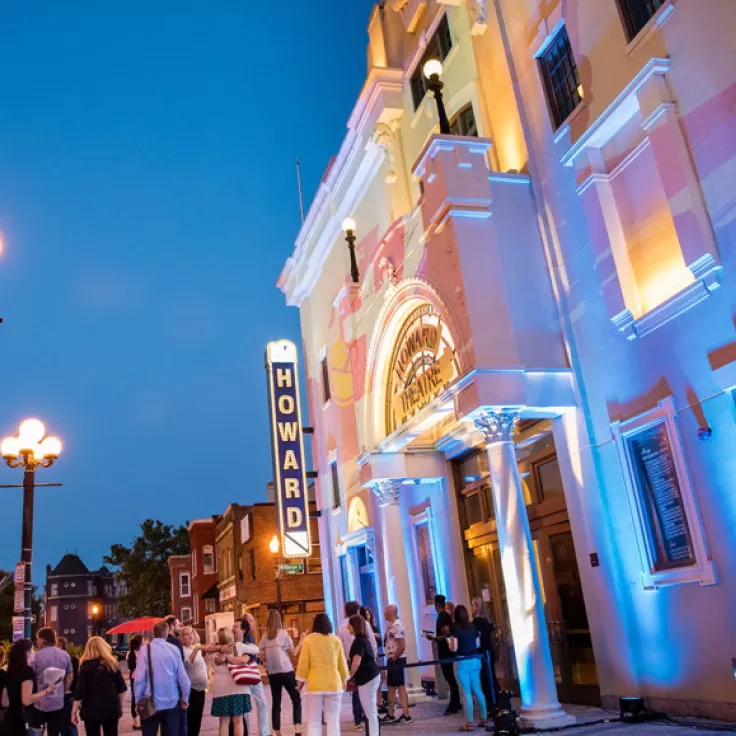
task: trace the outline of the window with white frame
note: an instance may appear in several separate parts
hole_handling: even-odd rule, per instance
[[[190,595],[190,577],[189,573],[185,572],[180,574],[179,578],[180,586],[180,596],[185,597]]]
[[[58,584],[54,582],[51,586],[50,595],[53,596],[57,596],[58,594]]]
[[[181,610],[181,616],[180,616],[182,624],[190,624],[192,621],[192,609],[188,607],[183,607]]]
[[[53,623],[57,622],[58,618],[58,607],[56,606],[51,606],[50,609],[50,622]]]
[[[215,572],[215,561],[213,549],[212,545],[205,545],[202,550],[202,558],[203,574],[211,574]]]
[[[630,507],[642,565],[642,578],[645,587],[651,588],[663,585],[697,581],[704,585],[716,583],[714,566],[709,557],[693,490],[691,486],[679,437],[673,399],[669,398],[660,402],[657,408],[625,422],[613,424],[613,432],[616,439],[624,468]]]

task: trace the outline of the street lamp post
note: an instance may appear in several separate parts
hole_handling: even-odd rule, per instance
[[[277,535],[274,535],[269,544],[269,549],[276,559],[276,584],[277,606],[280,615],[282,615],[282,601],[281,578],[281,569],[280,546],[279,540]]]
[[[44,424],[39,419],[27,419],[20,424],[18,437],[6,437],[0,445],[0,451],[7,465],[12,468],[22,467],[24,471],[23,487],[24,491],[22,530],[22,547],[21,560],[25,567],[24,596],[24,638],[31,638],[32,594],[32,561],[35,472],[38,467],[50,467],[59,456],[62,446],[60,439],[52,436],[46,437]]]
[[[356,223],[353,218],[348,217],[343,221],[342,226],[349,249],[351,269],[351,278],[353,283],[359,283],[359,272],[356,258],[355,249],[356,235],[355,237]]]
[[[99,616],[101,609],[98,603],[93,603],[91,607],[91,615],[93,623],[92,632],[94,636],[99,636]]]
[[[430,59],[425,64],[423,68],[423,72],[428,81],[429,90],[433,92],[437,108],[440,129],[440,133],[444,135],[451,135],[450,125],[447,116],[442,95],[443,83],[440,79],[443,69],[441,62],[436,59]]]

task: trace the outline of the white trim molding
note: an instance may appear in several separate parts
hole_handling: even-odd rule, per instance
[[[676,407],[671,396],[658,403],[657,407],[628,420],[611,424],[612,435],[616,442],[623,473],[629,506],[641,564],[641,579],[643,587],[648,590],[676,584],[697,583],[704,586],[718,584],[716,568],[708,549],[694,492],[687,469],[678,431]],[[671,454],[671,458],[679,490],[695,561],[693,565],[656,570],[646,513],[642,505],[642,492],[637,483],[637,474],[629,445],[630,439],[636,435],[659,426],[664,427]]]

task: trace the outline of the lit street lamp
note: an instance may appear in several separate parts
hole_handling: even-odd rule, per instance
[[[99,636],[99,623],[98,621],[101,610],[100,606],[95,602],[91,607],[91,615],[93,622],[93,626],[92,630],[94,635]]]
[[[433,92],[436,103],[439,121],[440,133],[444,135],[451,134],[450,126],[445,109],[442,95],[443,83],[440,79],[443,69],[441,62],[436,59],[430,59],[424,65],[423,72],[428,81],[429,90]]]
[[[269,548],[271,552],[276,558],[276,583],[277,607],[280,615],[282,615],[282,602],[281,579],[281,569],[280,546],[279,540],[277,535],[274,535],[269,544]]]
[[[27,419],[20,424],[18,437],[6,437],[0,445],[0,451],[8,466],[12,468],[22,467],[24,471],[23,487],[24,491],[22,530],[22,549],[21,560],[25,567],[24,592],[24,638],[31,638],[32,579],[33,514],[34,506],[35,472],[38,467],[50,467],[60,454],[63,445],[58,438],[53,436],[45,437],[45,426],[39,419]]]
[[[343,221],[342,226],[348,246],[350,255],[351,273],[352,283],[359,283],[359,274],[355,252],[355,248],[356,236],[355,238],[356,223],[353,218],[348,217]]]

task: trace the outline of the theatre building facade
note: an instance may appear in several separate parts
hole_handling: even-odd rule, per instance
[[[643,696],[650,707],[668,712],[736,719],[736,628],[733,527],[736,520],[736,412],[731,391],[736,385],[733,274],[736,233],[736,4],[727,0],[487,0],[394,0],[377,5],[368,22],[368,73],[339,152],[321,184],[278,283],[289,303],[300,309],[317,481],[322,568],[327,609],[338,620],[345,600],[356,599],[378,612],[395,603],[407,630],[408,660],[429,659],[432,651],[420,632],[434,628],[433,596],[439,592],[457,604],[485,599],[495,623],[499,679],[522,695],[522,716],[531,726],[569,723],[565,703],[616,705],[620,696]],[[438,133],[438,110],[421,68],[428,59],[439,59],[450,132]],[[421,672],[410,670],[409,685],[419,695]],[[356,255],[352,269],[343,220]]]

